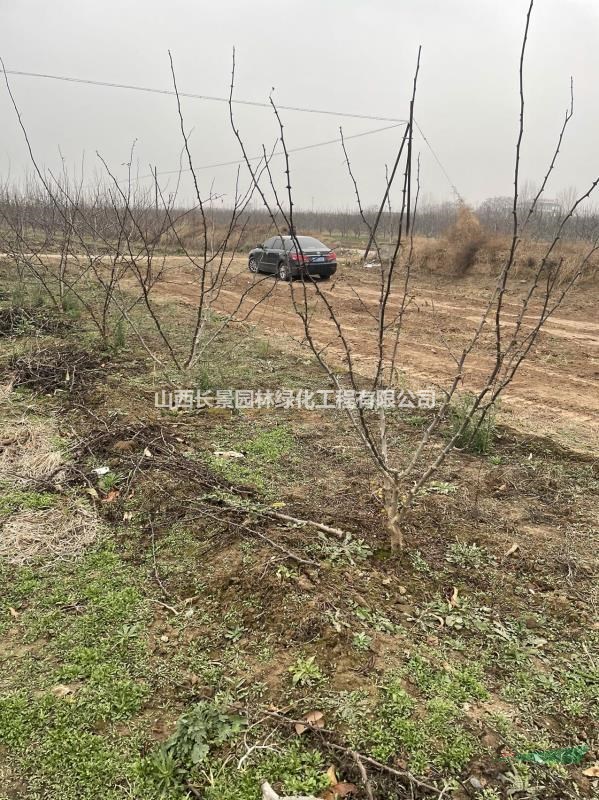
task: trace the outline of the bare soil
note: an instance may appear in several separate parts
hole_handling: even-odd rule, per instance
[[[567,447],[592,453],[597,452],[599,440],[599,287],[593,285],[576,288],[545,326],[528,361],[521,368],[502,400],[502,421],[524,430],[547,434]],[[455,370],[454,356],[459,355],[478,323],[494,279],[480,272],[458,279],[421,270],[411,287],[411,299],[405,318],[399,364],[413,388],[447,385]],[[234,315],[237,320],[248,320],[258,331],[277,337],[277,346],[284,346],[286,337],[303,340],[302,322],[294,312],[290,287],[267,275],[253,276],[248,270],[245,258],[238,258],[232,263],[227,282],[215,305],[217,311],[231,313],[237,308],[241,295],[251,289]],[[358,368],[366,375],[372,370],[377,358],[376,326],[373,317],[378,303],[380,274],[376,268],[367,269],[342,263],[333,279],[319,284],[343,325]],[[157,288],[158,296],[194,304],[197,294],[193,273],[175,257],[171,258],[163,281]],[[328,355],[340,359],[344,356],[335,327],[312,285],[306,285],[310,305],[315,310],[312,322],[317,343],[328,344]],[[493,344],[490,335],[471,356],[463,379],[463,389],[474,389],[488,374]],[[504,315],[506,325],[516,319],[528,282],[522,273],[507,296]],[[532,303],[524,323],[531,330],[541,309],[539,303]],[[296,282],[292,289],[301,301],[303,285]],[[399,299],[390,301],[390,312],[399,309]]]

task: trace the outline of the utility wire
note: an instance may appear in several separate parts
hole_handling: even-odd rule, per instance
[[[14,70],[6,70],[6,74],[12,75],[38,78],[97,86],[124,89],[164,95],[176,95],[175,91],[171,90],[87,79],[75,77]],[[407,121],[396,118],[319,109],[280,105],[276,104],[278,108],[284,110],[361,119],[399,123]],[[229,103],[229,97],[222,97],[179,92],[180,97],[210,101]],[[233,103],[241,105],[272,109],[271,103],[246,100],[233,99]]]
[[[65,76],[16,70],[5,70],[5,74],[38,78],[97,86],[124,89],[164,95],[176,96],[176,92],[172,90],[93,80],[69,76]],[[319,109],[292,106],[278,105],[278,108],[283,110],[370,120],[391,122],[396,124],[344,138],[348,139],[355,138],[376,133],[406,124],[406,120],[395,118]],[[463,199],[443,164],[416,120],[413,120],[421,135],[459,202],[464,203]],[[180,97],[210,101],[229,103],[230,98],[179,92]],[[236,104],[271,109],[271,103],[235,99],[231,101]],[[292,149],[288,152],[298,152],[339,142],[341,139],[336,139]],[[241,164],[243,160],[201,166],[197,168],[201,170]],[[179,170],[157,173],[161,175],[178,174]],[[259,160],[262,156],[256,156],[249,160]],[[137,179],[141,180],[151,176],[147,175]]]
[[[415,118],[414,122],[419,132],[441,170],[448,182],[453,192],[460,204],[464,205],[465,202],[448,173],[440,159],[422,130]]]
[[[344,140],[359,138],[379,133],[401,127],[408,123],[399,123],[346,136]],[[342,142],[341,137],[329,140],[293,148],[288,148],[287,153],[295,153]],[[229,161],[216,163],[194,167],[195,170],[205,170],[238,165],[247,163],[245,159],[238,159]],[[157,176],[179,174],[190,171],[189,167],[175,170],[163,171],[155,173],[149,173],[136,179],[138,181]],[[250,161],[260,161],[264,158],[263,154],[247,158]],[[284,155],[284,150],[279,150],[272,153],[270,157]]]

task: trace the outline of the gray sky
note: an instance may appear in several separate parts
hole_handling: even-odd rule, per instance
[[[279,104],[405,118],[418,45],[424,46],[415,116],[460,192],[469,203],[510,192],[518,108],[517,63],[528,0],[194,0],[52,0],[0,0],[0,53],[7,68],[171,89],[167,50],[172,49],[180,91],[227,96],[233,45],[237,50],[237,97],[266,102],[272,86]],[[538,182],[549,159],[569,98],[570,75],[575,81],[575,114],[560,163],[547,195],[554,196],[572,186],[582,189],[599,173],[599,3],[595,0],[536,0],[526,65],[527,129],[523,159],[523,179]],[[55,170],[60,164],[59,147],[69,168],[84,162],[89,178],[98,169],[97,150],[121,178],[135,139],[135,169],[145,176],[151,163],[161,170],[176,170],[182,145],[174,97],[15,76],[9,79],[40,163]],[[303,207],[354,209],[354,197],[339,144],[292,155],[292,177],[296,203]],[[241,157],[230,129],[226,104],[187,99],[182,102],[197,167]],[[347,142],[365,206],[378,201],[384,182],[384,171],[401,134],[400,128]],[[340,124],[346,136],[378,128],[391,123],[282,111],[289,148],[337,138]],[[18,179],[30,166],[5,86],[0,87],[0,174]],[[278,130],[270,110],[237,106],[236,117],[250,154],[274,143]],[[451,199],[451,187],[421,138],[416,145],[422,156],[422,194],[436,200]],[[232,196],[235,168],[200,170],[201,188]],[[273,167],[280,172],[284,163],[278,158]]]

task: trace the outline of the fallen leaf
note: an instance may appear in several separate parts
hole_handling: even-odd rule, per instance
[[[99,495],[97,491],[92,487],[88,487],[86,490],[87,493],[94,498],[98,499]]]
[[[107,503],[113,502],[117,499],[119,495],[119,491],[115,489],[111,489],[102,500],[102,502]]]
[[[340,798],[344,798],[349,795],[353,794],[357,794],[358,788],[355,784],[351,783],[344,782],[340,782],[331,787],[331,791],[333,792],[335,796]]]
[[[51,688],[52,695],[53,693],[57,698],[62,698],[73,693],[73,689],[69,686],[65,684],[59,684]]]
[[[582,774],[588,777],[595,778],[599,778],[599,763],[583,770]]]
[[[147,448],[145,448],[143,454],[144,456],[148,458],[152,458],[152,455],[151,451]]]
[[[328,769],[326,774],[328,779],[331,786],[334,786],[338,784],[338,780],[335,769],[335,765],[331,765]]]
[[[322,712],[318,711],[312,711],[307,714],[304,718],[306,722],[314,727],[320,728],[324,728],[324,716]]]
[[[354,784],[345,782],[341,782],[335,784],[319,795],[321,800],[337,800],[358,793],[358,787]]]
[[[19,613],[13,607],[9,607],[8,609],[9,613],[14,619],[18,619],[19,617]]]
[[[309,727],[318,728],[324,728],[324,716],[322,712],[318,711],[311,711],[302,720],[294,725],[297,735],[302,735]]]
[[[458,596],[458,591],[457,587],[454,587],[453,590],[451,597],[449,601],[451,607],[456,607],[459,605]]]
[[[519,544],[515,543],[514,543],[508,550],[504,555],[504,557],[508,557],[513,554],[519,550]]]
[[[244,454],[237,451],[232,450],[228,451],[215,451],[214,454],[216,457],[225,458],[230,458],[241,459],[246,458]]]

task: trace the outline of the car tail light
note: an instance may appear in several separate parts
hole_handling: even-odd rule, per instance
[[[337,257],[335,252],[334,251],[330,251],[326,256],[327,260],[332,261],[336,261]]]
[[[298,253],[290,253],[289,257],[291,261],[302,263],[309,261],[309,257],[305,256],[304,254]]]

